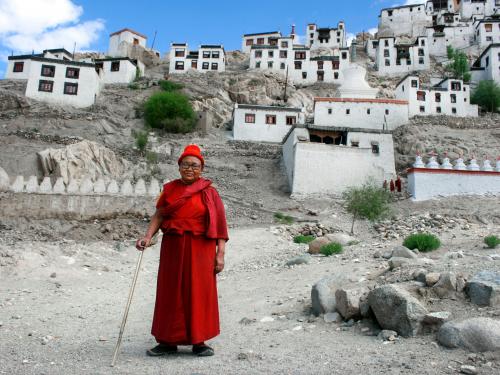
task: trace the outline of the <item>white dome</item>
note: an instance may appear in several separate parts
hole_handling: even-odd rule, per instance
[[[362,67],[358,65],[353,65],[350,67],[342,70],[344,77],[344,82],[339,89],[341,98],[376,98],[378,90],[369,86],[365,79],[366,75],[366,70]]]

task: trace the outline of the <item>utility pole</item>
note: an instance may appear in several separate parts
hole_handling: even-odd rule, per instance
[[[72,54],[73,60],[75,58],[76,44],[76,42],[74,42],[73,55]]]
[[[287,63],[286,75],[285,79],[284,96],[284,103],[287,103],[287,92],[288,76],[288,65]]]
[[[151,47],[152,50],[154,47],[154,46],[157,34],[157,30],[155,30],[155,31]]]

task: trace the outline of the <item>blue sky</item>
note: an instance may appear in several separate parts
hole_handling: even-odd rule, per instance
[[[58,48],[63,46],[71,51],[76,42],[76,50],[97,50],[106,52],[109,33],[125,27],[131,28],[148,36],[148,47],[152,43],[155,30],[157,35],[154,47],[164,53],[168,51],[170,42],[187,42],[194,48],[201,43],[222,43],[227,50],[239,49],[241,44],[241,35],[245,33],[279,30],[288,34],[292,24],[296,24],[298,35],[304,35],[306,24],[312,22],[324,27],[335,27],[340,20],[345,20],[348,33],[355,33],[377,27],[379,9],[406,3],[423,2],[419,0],[373,0],[311,2],[292,0],[285,1],[255,0],[245,3],[233,0],[203,0],[181,1],[149,0],[143,1],[111,0],[0,0],[0,77],[4,76],[7,55],[36,51],[48,48]]]

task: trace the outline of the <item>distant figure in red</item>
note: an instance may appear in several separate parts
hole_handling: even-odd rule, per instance
[[[396,188],[397,192],[401,192],[402,190],[402,182],[400,177],[398,176],[395,183]]]
[[[204,160],[198,145],[188,145],[178,160],[181,178],[165,184],[156,205],[156,211],[152,218],[145,236],[137,241],[136,248],[141,251],[150,246],[152,238],[161,227],[163,234],[157,282],[157,291],[152,329],[152,333],[159,345],[146,351],[149,356],[160,356],[177,352],[177,345],[193,345],[192,352],[199,356],[213,356],[215,351],[204,342],[220,334],[216,274],[222,271],[224,267],[225,244],[228,239],[227,227],[224,207],[219,195],[210,180],[201,177],[204,167]]]

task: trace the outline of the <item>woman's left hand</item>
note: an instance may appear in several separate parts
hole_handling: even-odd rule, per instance
[[[221,272],[224,268],[224,254],[218,253],[217,254],[215,260],[215,273],[217,274]]]

